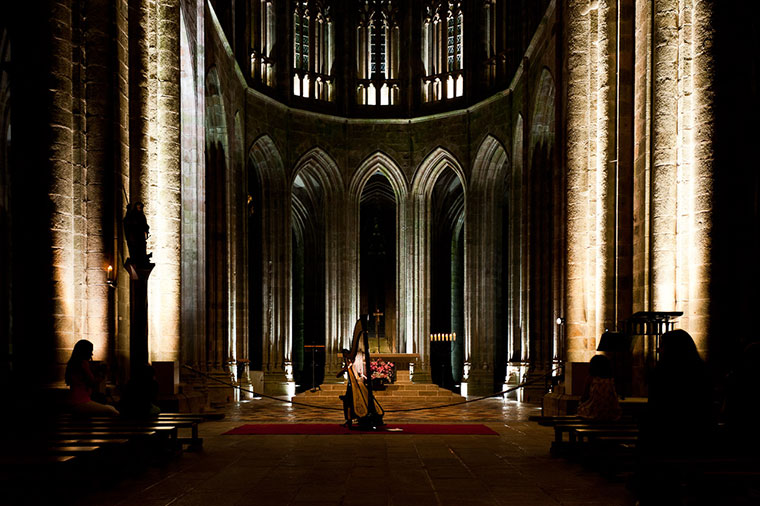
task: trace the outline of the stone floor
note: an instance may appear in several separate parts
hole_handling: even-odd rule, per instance
[[[429,411],[397,411],[404,406],[387,406],[386,422],[483,423],[498,432],[499,436],[373,434],[330,436],[224,436],[223,432],[245,423],[270,422],[343,422],[338,403],[333,411],[294,405],[261,398],[228,406],[224,420],[203,423],[200,429],[205,444],[202,452],[185,454],[164,467],[151,467],[134,477],[124,479],[104,490],[92,490],[81,503],[91,505],[187,506],[192,505],[363,505],[423,506],[428,505],[590,505],[619,506],[635,504],[623,483],[610,482],[598,474],[572,462],[550,457],[549,449],[553,434],[552,430],[527,421],[528,416],[541,411],[533,405],[492,399]]]

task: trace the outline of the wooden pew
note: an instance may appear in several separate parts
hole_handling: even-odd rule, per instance
[[[99,426],[116,426],[134,424],[149,424],[155,426],[174,426],[178,429],[188,429],[190,433],[188,437],[179,437],[178,440],[180,444],[188,445],[189,450],[201,449],[203,441],[199,436],[198,425],[206,420],[203,415],[174,413],[161,413],[157,417],[145,418],[125,418],[103,417],[91,417],[87,418],[66,416],[59,417],[59,423],[64,423],[87,422],[93,424],[99,424]]]

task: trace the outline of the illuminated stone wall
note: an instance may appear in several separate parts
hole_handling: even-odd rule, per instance
[[[592,355],[602,331],[616,327],[634,311],[684,311],[678,325],[690,332],[704,352],[710,299],[708,282],[710,266],[712,192],[711,104],[711,14],[709,2],[655,0],[583,2],[568,1],[567,21],[568,117],[567,153],[568,179],[568,360],[586,360]]]
[[[179,97],[178,0],[105,2],[101,1],[66,0],[50,2],[29,13],[30,6],[15,6],[19,29],[12,35],[25,47],[16,58],[20,103],[28,104],[27,118],[19,124],[19,163],[15,180],[19,190],[15,205],[19,215],[28,218],[14,255],[22,273],[36,262],[39,279],[17,292],[14,333],[19,344],[25,341],[19,336],[36,335],[41,348],[52,352],[49,381],[61,381],[63,368],[77,339],[93,341],[96,359],[109,363],[113,380],[122,381],[128,369],[129,329],[129,279],[122,266],[128,255],[120,226],[128,200],[145,202],[152,234],[148,247],[158,265],[151,280],[151,359],[178,359],[179,331]],[[116,288],[107,285],[107,266],[113,266]],[[26,285],[19,276],[17,287]]]

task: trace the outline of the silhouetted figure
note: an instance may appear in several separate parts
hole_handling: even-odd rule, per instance
[[[147,239],[149,235],[149,228],[144,212],[144,205],[140,202],[136,202],[132,204],[128,204],[126,213],[123,222],[125,235],[129,251],[129,258],[134,265],[139,266],[147,266],[151,255],[146,252]]]
[[[647,451],[659,453],[691,453],[703,446],[705,437],[712,427],[712,416],[711,385],[706,365],[700,357],[693,339],[686,331],[679,329],[664,333],[660,339],[659,360],[649,382],[649,395],[646,420],[642,442],[650,445]],[[695,437],[699,437],[700,444],[695,444]]]
[[[649,381],[649,396],[646,416],[641,422],[639,443],[641,459],[638,476],[639,494],[642,506],[654,504],[681,504],[681,496],[679,466],[672,463],[674,459],[689,459],[711,453],[714,434],[710,382],[708,372],[692,338],[686,331],[679,329],[664,333],[660,338],[659,361]]]
[[[84,416],[118,416],[119,412],[112,406],[92,400],[93,391],[98,383],[89,365],[93,355],[93,344],[86,340],[80,340],[74,346],[71,357],[67,364],[65,374],[65,382],[70,388],[71,413]]]
[[[134,374],[125,387],[122,394],[120,406],[122,414],[127,417],[138,418],[150,417],[158,415],[161,410],[157,405],[158,391],[158,383],[155,377],[155,371],[152,366],[146,364],[136,369]]]
[[[621,410],[615,388],[614,378],[610,360],[605,355],[596,355],[590,361],[589,374],[577,413],[581,418],[597,421],[614,421],[619,419],[621,415]]]

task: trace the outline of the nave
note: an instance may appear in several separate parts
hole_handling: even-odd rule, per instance
[[[113,488],[91,491],[82,503],[89,505],[103,504],[152,506],[217,505],[449,505],[578,505],[621,506],[634,504],[634,498],[622,482],[613,482],[571,461],[549,456],[554,431],[528,420],[528,416],[540,414],[540,408],[534,405],[493,399],[436,410],[386,414],[386,423],[482,423],[497,432],[499,436],[463,435],[353,434],[336,436],[306,435],[222,435],[227,431],[243,424],[318,422],[341,424],[342,412],[309,408],[266,399],[258,399],[231,404],[224,408],[224,420],[201,423],[200,434],[204,441],[203,452],[185,454],[164,468],[150,468],[137,477],[123,480]]]

